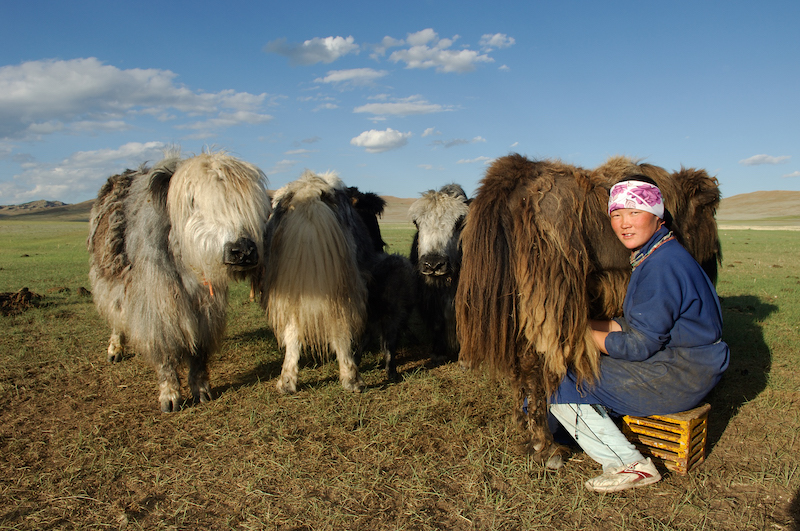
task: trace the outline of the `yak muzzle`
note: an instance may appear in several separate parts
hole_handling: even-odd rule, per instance
[[[229,242],[224,245],[224,250],[223,261],[225,265],[243,269],[250,268],[258,265],[259,261],[258,250],[255,242],[247,238],[242,237],[234,242]]]
[[[452,269],[448,258],[441,255],[424,255],[419,261],[419,270],[422,275],[431,276],[442,276],[450,274]]]

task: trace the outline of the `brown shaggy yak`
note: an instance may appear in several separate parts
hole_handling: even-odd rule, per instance
[[[515,393],[514,419],[527,434],[523,448],[542,462],[563,451],[553,440],[547,425],[547,397],[551,395],[570,366],[582,382],[589,386],[598,373],[599,352],[590,334],[588,319],[619,316],[630,273],[629,252],[617,239],[606,214],[609,188],[624,176],[642,174],[655,180],[663,192],[666,208],[672,213],[675,236],[701,264],[714,281],[721,254],[714,215],[720,198],[717,180],[702,170],[684,169],[674,173],[624,157],[613,157],[593,172],[554,160],[533,161],[515,153],[498,159],[489,168],[472,203],[462,235],[463,262],[455,304],[461,363],[474,368],[481,366],[510,380]],[[527,413],[521,406],[527,397]]]

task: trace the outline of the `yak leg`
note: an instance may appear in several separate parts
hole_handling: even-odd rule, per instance
[[[386,374],[389,381],[394,381],[398,380],[398,375],[396,365],[395,354],[398,341],[396,337],[389,339],[388,340],[384,334],[381,338],[380,345],[384,357]]]
[[[159,399],[162,412],[177,412],[181,406],[180,382],[176,368],[173,364],[163,363],[157,367],[160,393]]]
[[[121,362],[123,358],[126,339],[123,332],[118,332],[115,328],[111,334],[107,351],[107,362]]]
[[[336,354],[339,365],[340,373],[340,380],[345,390],[358,393],[362,392],[365,387],[365,385],[359,373],[352,354],[350,338],[337,338],[330,344]]]
[[[515,418],[517,422],[527,433],[526,441],[523,445],[524,450],[533,456],[539,463],[546,464],[548,468],[559,468],[562,463],[562,459],[568,452],[564,446],[555,443],[548,425],[548,415],[546,391],[544,385],[541,358],[539,354],[526,356],[521,360],[520,373],[515,382],[516,396]],[[527,412],[523,412],[523,401],[527,397]]]
[[[281,374],[276,384],[277,390],[282,394],[290,394],[296,392],[298,376],[298,367],[301,349],[298,332],[296,325],[293,323],[286,327],[283,334],[283,342],[285,346],[285,354]]]
[[[194,404],[201,403],[205,403],[211,401],[212,397],[208,374],[207,363],[207,355],[203,352],[189,357],[189,364],[188,381],[192,394]]]

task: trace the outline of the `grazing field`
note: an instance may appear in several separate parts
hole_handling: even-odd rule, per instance
[[[172,414],[162,414],[155,399],[155,371],[132,353],[119,365],[105,362],[109,330],[80,288],[88,286],[87,224],[78,222],[2,220],[0,224],[0,292],[11,293],[27,287],[32,294],[24,304],[4,306],[0,330],[0,529],[139,529],[420,530],[451,529],[542,530],[800,529],[800,267],[800,237],[792,231],[721,230],[724,259],[717,288],[724,302],[725,338],[733,349],[730,369],[708,399],[711,405],[709,457],[686,477],[669,472],[657,485],[618,494],[599,495],[586,492],[582,482],[600,471],[579,449],[558,473],[545,470],[514,450],[518,436],[510,421],[511,397],[506,385],[450,364],[431,366],[423,334],[409,334],[399,357],[400,383],[386,383],[378,354],[366,354],[360,367],[368,387],[362,395],[343,392],[335,364],[302,359],[298,394],[280,396],[274,386],[283,359],[259,306],[248,301],[248,285],[234,285],[225,344],[209,368],[216,401]],[[385,223],[382,230],[391,252],[408,253],[413,228],[408,223]]]

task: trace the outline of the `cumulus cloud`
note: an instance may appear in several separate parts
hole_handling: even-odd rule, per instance
[[[394,51],[388,58],[393,62],[402,62],[406,64],[406,68],[413,69],[422,69],[433,68],[438,72],[448,73],[452,72],[461,73],[475,70],[477,63],[489,63],[495,61],[490,56],[468,49],[454,50],[450,49],[459,36],[455,36],[451,39],[445,38],[440,39],[437,33],[431,29],[426,29],[419,32],[408,35],[406,42],[411,45],[408,49]]]
[[[495,34],[484,34],[481,38],[479,42],[482,50],[489,52],[495,49],[500,49],[507,48],[515,44],[515,39],[502,33]]]
[[[318,63],[330,63],[346,55],[359,52],[359,47],[354,41],[353,37],[330,36],[323,38],[315,38],[299,43],[288,43],[284,37],[270,42],[263,49],[268,53],[274,53],[287,57],[292,65],[312,65]]]
[[[791,157],[789,156],[772,156],[764,154],[759,154],[739,161],[740,164],[749,166],[770,164],[772,165],[777,164],[781,164],[789,161]]]
[[[114,149],[106,149],[76,152],[67,158],[54,163],[43,163],[32,160],[22,164],[22,173],[14,176],[12,181],[0,183],[0,204],[13,204],[42,199],[57,199],[67,202],[78,202],[95,196],[102,183],[111,175],[119,173],[128,168],[136,168],[146,161],[154,162],[161,159],[167,146],[160,142],[149,142],[145,143],[131,142]]]
[[[267,98],[266,94],[257,95],[229,90],[213,93],[194,91],[176,83],[176,74],[170,71],[154,69],[120,69],[103,63],[94,57],[69,60],[44,60],[27,62],[17,65],[0,67],[0,139],[34,138],[59,132],[70,133],[85,133],[94,125],[99,132],[120,131],[130,128],[128,121],[142,115],[150,115],[162,119],[175,119],[175,111],[184,115],[218,115],[218,126],[229,126],[241,123],[252,123],[256,116],[259,124],[272,118],[258,112]]]
[[[419,96],[413,96],[396,100],[391,102],[375,103],[371,103],[355,108],[353,113],[367,113],[379,116],[391,115],[396,116],[403,116],[427,114],[441,112],[448,110],[441,105],[431,103]]]
[[[352,86],[364,86],[373,84],[375,80],[387,75],[386,71],[378,71],[371,68],[358,68],[352,69],[329,71],[325,77],[316,78],[314,81],[317,83],[325,83],[337,85]]]
[[[441,135],[441,132],[438,131],[433,127],[424,130],[423,134],[420,136],[424,137],[436,135]]]
[[[405,133],[389,128],[385,130],[371,130],[362,132],[359,136],[351,139],[350,143],[355,146],[362,147],[369,153],[379,153],[399,148],[405,146],[412,135],[411,133]]]
[[[789,178],[800,177],[800,171],[794,171],[794,172],[787,174],[786,174],[781,177],[785,178]]]
[[[373,52],[370,57],[377,60],[380,57],[385,55],[387,49],[404,45],[405,41],[401,39],[397,39],[387,36],[382,39],[382,41],[376,45],[372,45]]]

